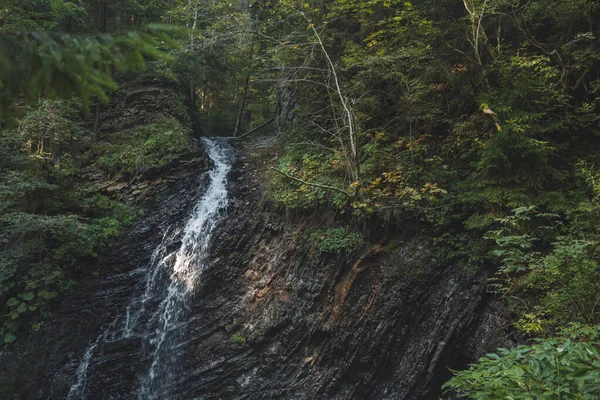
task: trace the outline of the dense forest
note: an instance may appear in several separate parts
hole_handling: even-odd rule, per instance
[[[52,306],[81,281],[95,279],[83,266],[141,212],[134,197],[118,195],[119,188],[154,178],[159,170],[184,163],[199,136],[242,136],[246,133],[276,135],[282,150],[268,168],[268,201],[296,216],[320,211],[334,216],[334,225],[317,235],[321,251],[342,252],[361,242],[388,244],[405,229],[422,231],[435,242],[438,255],[471,271],[490,271],[489,291],[496,296],[511,324],[506,329],[523,345],[497,351],[458,373],[445,386],[457,396],[468,398],[558,398],[589,399],[600,397],[600,4],[594,0],[414,0],[252,1],[146,0],[7,0],[0,5],[0,339],[5,347],[38,330],[52,315]],[[119,106],[134,97],[141,87],[172,87],[167,109],[133,120],[117,113]]]

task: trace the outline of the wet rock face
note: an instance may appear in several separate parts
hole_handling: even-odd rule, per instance
[[[194,164],[194,168],[174,172],[169,180],[155,186],[156,192],[160,199],[148,199],[144,205],[145,214],[135,220],[114,244],[100,253],[97,259],[84,266],[79,285],[71,292],[66,294],[56,306],[52,313],[52,319],[45,322],[40,332],[20,337],[14,344],[0,353],[0,399],[64,399],[74,381],[76,371],[88,346],[93,343],[104,328],[122,315],[132,296],[142,290],[143,272],[140,268],[146,266],[154,249],[161,241],[162,235],[170,226],[183,223],[195,203],[202,194],[198,187],[202,187],[205,179],[204,173],[211,163],[206,159],[201,163]],[[98,364],[93,367],[106,372],[98,375],[101,381],[115,393],[122,392],[122,388],[135,385],[139,361],[132,356],[139,353],[139,346],[133,340],[113,343],[104,348]],[[102,399],[107,391],[103,389],[88,397]]]
[[[321,254],[309,240],[304,228],[319,220],[318,215],[298,221],[286,217],[261,200],[264,188],[256,165],[239,157],[229,177],[229,207],[213,236],[210,261],[189,304],[188,319],[179,337],[183,355],[175,367],[168,399],[435,399],[442,381],[447,378],[446,365],[463,365],[488,347],[494,322],[485,317],[484,277],[470,275],[437,259],[426,239],[417,237],[394,249],[374,253],[366,248],[344,255]],[[98,279],[77,289],[55,312],[56,322],[0,356],[0,387],[10,388],[8,399],[64,399],[75,379],[77,368],[88,346],[108,324],[122,316],[131,298],[142,290],[139,266],[144,266],[168,225],[182,224],[191,206],[203,193],[197,190],[201,170],[189,170],[165,191],[160,202],[132,227],[125,237],[98,259]],[[147,371],[149,360],[144,356],[143,343],[137,337],[106,340],[90,365],[86,392],[89,399],[135,399],[140,375]]]
[[[181,119],[181,110],[177,110],[181,90],[171,83],[165,82],[140,82],[136,84],[130,84],[122,90],[106,105],[102,106],[101,117],[100,131],[123,130],[130,129],[140,125],[149,124],[162,121],[170,118]]]
[[[299,233],[299,227],[259,203],[257,185],[250,184],[252,173],[247,171],[239,175],[234,182],[229,212],[215,239],[212,264],[203,277],[203,287],[193,303],[192,316],[198,322],[188,336],[187,356],[183,363],[185,379],[176,397],[261,399],[266,398],[297,399],[414,399],[438,398],[440,385],[448,377],[446,366],[472,360],[475,355],[474,337],[469,337],[479,324],[484,292],[483,279],[433,259],[434,253],[425,240],[417,238],[399,248],[367,256],[357,265],[361,252],[344,256],[323,255]],[[237,346],[240,337],[247,342]]]

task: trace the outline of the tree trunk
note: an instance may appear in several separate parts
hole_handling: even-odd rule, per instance
[[[244,113],[247,96],[249,86],[250,76],[251,75],[247,75],[245,81],[245,83],[241,100],[240,99],[240,104],[239,109],[233,136],[238,136],[238,133],[240,128]]]
[[[190,98],[191,104],[195,104],[195,87],[194,76],[195,70],[194,72],[195,67],[194,58],[194,50],[195,36],[194,36],[197,23],[199,9],[199,1],[196,1],[194,8],[194,16],[193,23],[191,28],[190,39],[191,72],[190,77]]]
[[[101,107],[100,105],[100,101],[98,100],[96,107],[93,126],[93,137],[92,135],[93,144],[96,144],[98,140],[99,123]]]
[[[237,136],[238,135],[241,124],[242,121],[248,94],[250,78],[250,72],[246,76],[245,82],[238,112],[238,116],[237,118],[233,136]],[[250,49],[249,60],[251,64],[253,56],[254,43],[252,41]]]
[[[107,18],[108,4],[108,0],[104,0],[103,4],[102,21],[101,29],[101,33],[105,33],[106,32]]]

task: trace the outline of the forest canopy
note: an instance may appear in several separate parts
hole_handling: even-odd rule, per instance
[[[272,166],[268,180],[268,200],[294,212],[324,208],[374,240],[382,239],[369,225],[374,221],[392,236],[400,222],[418,221],[444,258],[472,271],[494,270],[490,288],[505,305],[512,319],[511,331],[524,341],[538,336],[542,342],[489,356],[448,385],[465,397],[482,398],[499,388],[471,384],[482,374],[510,371],[553,353],[576,365],[570,373],[588,377],[558,383],[557,393],[567,389],[595,397],[600,390],[587,379],[597,375],[597,326],[600,322],[600,182],[600,4],[592,0],[463,0],[370,0],[144,1],[11,0],[0,5],[0,120],[16,119],[16,128],[6,124],[0,135],[0,236],[1,256],[0,300],[6,317],[0,335],[6,343],[14,341],[21,326],[35,326],[48,317],[48,302],[77,283],[72,268],[110,240],[134,214],[127,206],[97,191],[84,194],[73,187],[85,168],[92,166],[120,176],[139,175],[138,164],[114,148],[152,148],[139,156],[147,167],[187,149],[192,131],[206,135],[237,136],[256,127],[273,130],[284,149]],[[100,129],[103,103],[136,78],[176,86],[182,94],[176,119],[148,127],[122,142]],[[555,365],[529,368],[531,388],[545,387]],[[521,385],[519,375],[507,385]],[[40,257],[40,248],[52,249]]]

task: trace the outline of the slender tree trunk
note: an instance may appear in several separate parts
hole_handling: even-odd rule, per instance
[[[197,23],[198,14],[199,0],[197,0],[194,7],[194,17],[190,35],[190,51],[191,63],[190,86],[190,96],[191,104],[195,104],[195,91],[194,70],[195,64],[194,59],[194,55],[195,31]]]
[[[237,118],[233,136],[238,136],[238,135],[243,117],[247,96],[249,85],[250,79],[250,75],[247,75],[246,77],[242,96],[240,100],[240,104]]]
[[[93,128],[93,134],[92,138],[93,144],[96,144],[98,140],[99,123],[100,117],[100,113],[101,109],[100,100],[98,100],[98,102],[96,106],[94,119]]]
[[[102,19],[101,32],[104,33],[106,32],[107,18],[108,4],[108,0],[104,0],[103,5]]]
[[[247,95],[249,90],[250,76],[250,72],[246,76],[242,95],[238,112],[238,116],[237,118],[233,136],[238,136],[245,109],[247,99]],[[254,42],[251,43],[249,58],[249,62],[252,62],[254,46]]]
[[[174,1],[172,0],[170,0],[168,4],[169,9],[169,13],[167,19],[167,24],[172,24],[172,20],[173,6]]]

